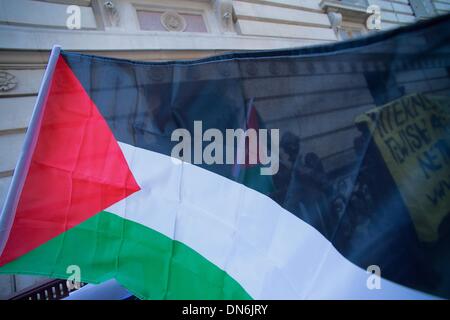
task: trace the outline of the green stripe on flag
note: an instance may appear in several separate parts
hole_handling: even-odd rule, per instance
[[[252,299],[245,290],[232,278],[225,272],[196,252],[181,242],[175,241],[156,231],[135,222],[127,220],[107,212],[102,212],[61,234],[44,244],[0,268],[0,273],[15,274],[34,274],[43,275],[54,278],[67,278],[66,268],[70,265],[78,265],[81,270],[81,278],[82,282],[99,283],[114,278],[127,288],[134,288],[133,293],[140,298],[147,299]]]

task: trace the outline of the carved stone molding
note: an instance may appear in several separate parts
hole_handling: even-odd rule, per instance
[[[346,21],[361,23],[365,23],[369,15],[367,11],[369,4],[367,0],[321,0],[319,5],[327,14],[334,12],[341,14],[341,20],[342,18]]]
[[[185,19],[175,11],[165,11],[161,16],[161,23],[168,31],[183,32],[186,28],[187,24]]]
[[[16,77],[12,74],[8,72],[4,71],[0,71],[0,91],[5,92],[5,91],[9,91],[15,88],[16,87],[18,82],[17,81]]]
[[[233,7],[232,0],[214,0],[214,10],[222,28],[224,32],[233,32]]]
[[[332,29],[336,32],[338,31],[342,24],[342,14],[338,12],[328,12],[329,21],[330,21]]]
[[[107,21],[106,21],[108,26],[113,27],[118,27],[120,23],[120,17],[119,12],[116,5],[114,1],[104,1],[103,5],[104,9],[105,17]]]

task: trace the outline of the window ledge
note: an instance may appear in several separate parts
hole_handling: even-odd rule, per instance
[[[361,23],[366,21],[366,20],[369,15],[367,12],[367,8],[370,6],[367,0],[323,0],[320,2],[320,6],[326,13],[335,12],[341,13],[345,21],[349,21]]]

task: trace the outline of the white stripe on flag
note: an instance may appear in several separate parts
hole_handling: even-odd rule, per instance
[[[122,150],[141,190],[110,207],[107,211],[151,228],[171,238],[182,242],[225,271],[243,286],[246,291],[255,299],[428,299],[433,297],[383,279],[381,289],[369,290],[366,285],[368,275],[366,271],[355,265],[341,255],[321,233],[280,206],[270,198],[254,190],[212,172],[187,163],[183,163],[168,156],[122,143],[118,143]]]

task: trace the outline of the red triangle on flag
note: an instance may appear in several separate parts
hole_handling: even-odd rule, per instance
[[[7,243],[0,259],[0,266],[12,261],[89,218],[118,201],[132,194],[140,189],[131,172],[123,154],[107,123],[61,55],[57,62],[45,107],[41,126],[36,146],[33,152],[31,162],[19,200],[14,220]]]

